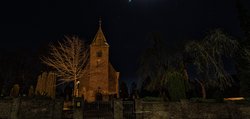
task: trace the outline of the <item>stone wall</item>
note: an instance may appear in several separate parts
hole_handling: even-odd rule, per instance
[[[216,103],[201,103],[185,101],[177,102],[152,102],[136,101],[136,107],[135,105],[136,115],[136,119],[166,119],[170,118],[177,119],[195,119],[199,118],[206,119],[219,119],[223,118],[230,119],[236,119],[234,118],[241,119],[246,119],[250,118],[250,105],[248,104],[237,104],[232,102]]]
[[[136,119],[223,119],[250,119],[250,106],[249,102],[240,103],[232,102],[225,102],[221,103],[211,102],[202,102],[202,103],[183,100],[179,102],[172,102],[154,101],[156,102],[149,101],[135,100],[135,111],[134,113],[136,117]],[[124,109],[123,101],[119,100],[115,100],[114,105],[114,119],[126,119],[126,117],[122,116]]]
[[[13,102],[13,100],[3,99],[1,99],[0,102],[0,118],[4,118],[2,119],[6,118],[6,119],[10,117],[12,104]]]
[[[61,119],[62,117],[63,104],[63,100],[59,99],[53,99],[55,100],[48,98],[7,98],[9,99],[5,98],[4,99],[0,99],[0,118],[3,119],[47,119]]]
[[[229,119],[250,119],[250,104],[248,103],[225,102],[221,103],[217,103],[213,102],[207,103],[192,102],[183,100],[179,102],[160,102],[162,101],[154,102],[150,101],[135,100],[134,105],[135,109],[134,113],[137,119],[195,119],[199,118],[206,119],[222,119],[220,118]],[[59,99],[41,98],[25,98],[4,98],[0,99],[0,119],[62,119],[63,101]],[[123,112],[124,106],[123,108],[124,102],[118,99],[114,101],[113,105],[114,109],[114,119],[125,119]],[[78,111],[82,113],[81,109]],[[76,117],[82,117],[81,115]]]

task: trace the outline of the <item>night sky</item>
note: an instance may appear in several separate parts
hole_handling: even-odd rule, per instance
[[[110,59],[114,67],[121,72],[121,79],[132,81],[137,79],[136,71],[137,69],[137,64],[140,55],[150,44],[147,38],[150,32],[158,32],[162,34],[166,44],[178,47],[178,44],[186,40],[198,39],[202,39],[209,30],[217,28],[221,28],[230,35],[237,38],[242,37],[235,0],[57,0],[51,1],[53,0],[13,1],[9,0],[8,3],[1,3],[0,8],[1,22],[0,27],[1,43],[0,47],[3,49],[15,50],[24,48],[25,49],[36,50],[43,45],[59,40],[62,40],[64,35],[77,35],[86,41],[92,41],[98,28],[98,20],[100,16],[102,19],[102,27],[108,43],[110,44]],[[249,1],[245,0],[245,4],[249,9],[250,7]]]

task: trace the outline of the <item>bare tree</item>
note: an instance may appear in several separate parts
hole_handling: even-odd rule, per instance
[[[88,58],[89,54],[88,53],[88,49],[85,45],[77,36],[69,37],[66,36],[64,41],[62,42],[58,42],[58,44],[56,45],[50,45],[50,49],[49,56],[45,57],[42,57],[41,59],[43,63],[55,69],[56,69],[57,73],[56,73],[58,77],[62,78],[62,80],[64,83],[73,81],[74,83],[74,96],[78,97],[78,91],[77,86],[79,83],[79,79],[83,77],[86,72],[86,67],[88,62]]]

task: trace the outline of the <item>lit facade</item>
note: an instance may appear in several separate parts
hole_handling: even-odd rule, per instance
[[[85,77],[80,80],[79,91],[79,96],[83,96],[85,101],[92,102],[96,100],[100,100],[107,101],[115,97],[118,97],[118,91],[119,73],[113,67],[109,60],[109,45],[107,42],[101,27],[101,22],[100,22],[98,31],[97,32],[91,44],[90,43],[89,59],[89,63],[87,67],[87,73],[85,73]]]

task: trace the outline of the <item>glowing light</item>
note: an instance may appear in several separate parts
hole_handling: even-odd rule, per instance
[[[224,100],[233,100],[231,101],[236,100],[244,100],[244,98],[242,97],[233,97],[231,98],[224,98]]]
[[[133,1],[131,0],[128,1],[129,3]]]

